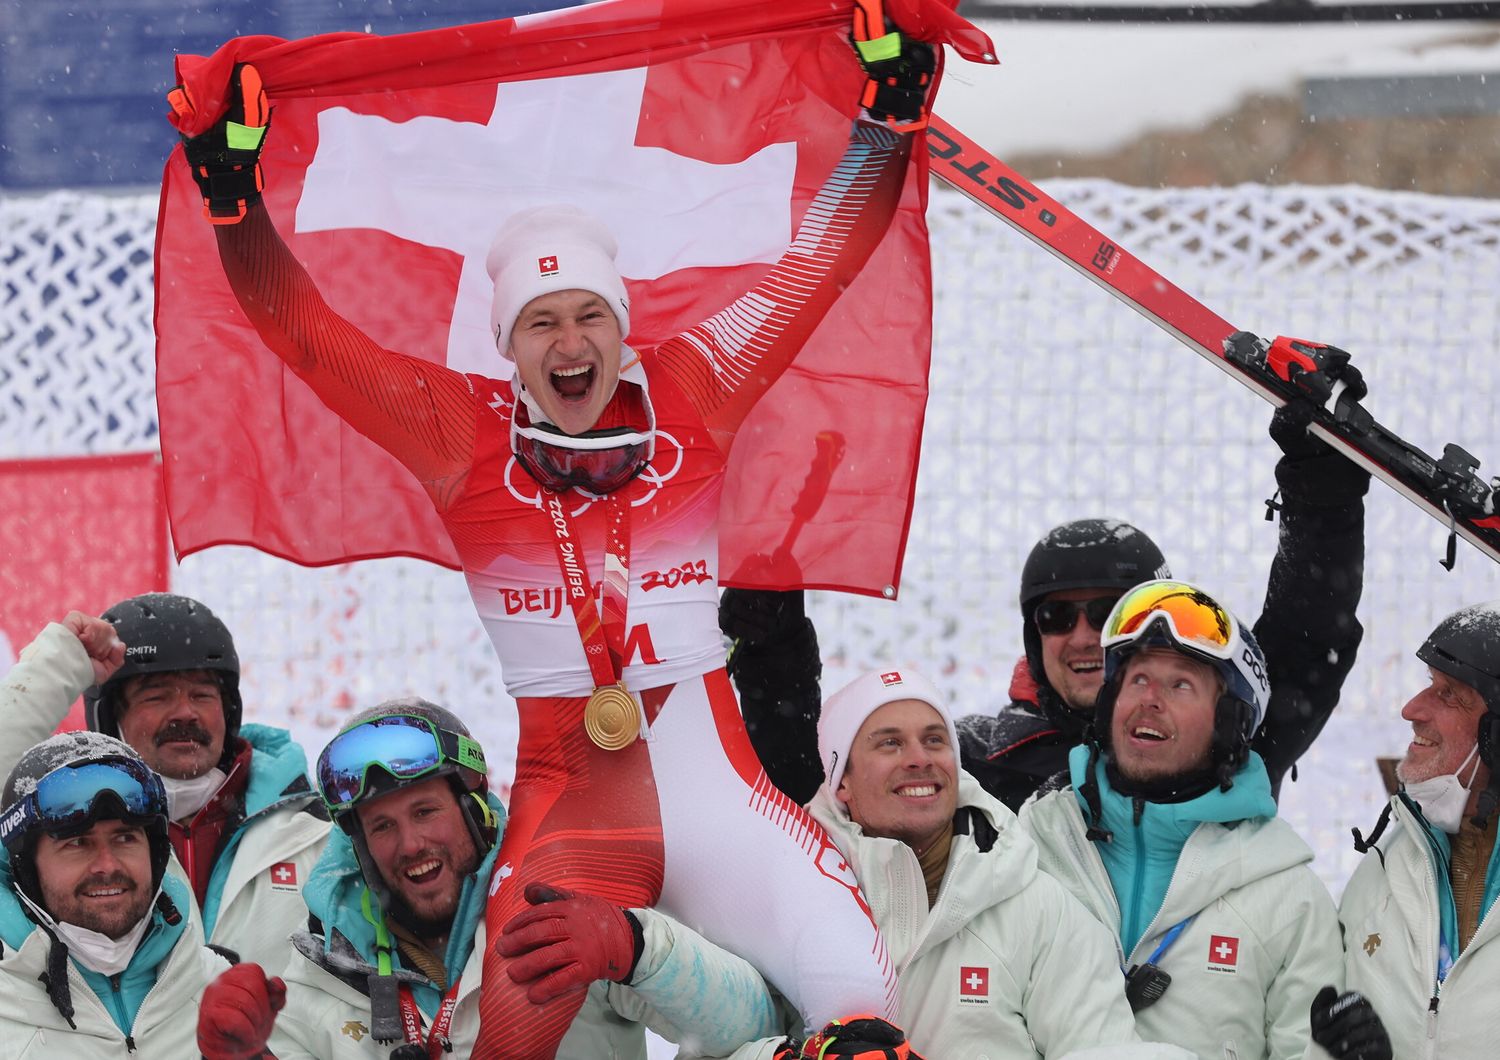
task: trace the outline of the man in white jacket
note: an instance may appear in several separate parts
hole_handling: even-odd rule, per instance
[[[904,667],[862,676],[824,702],[819,722],[819,749],[826,778],[807,808],[838,848],[824,850],[819,863],[867,900],[898,971],[898,1020],[916,1050],[934,1060],[971,1060],[1052,1057],[1098,1045],[1123,1047],[1138,1040],[1115,973],[1109,936],[1056,881],[1038,871],[1036,848],[1006,808],[958,766],[958,744],[945,699],[927,679]],[[765,1060],[777,1054],[774,1043],[757,1043],[734,1053],[736,1060]],[[803,813],[788,801],[785,809],[793,822]]]
[[[54,731],[79,695],[84,694],[89,728],[127,742],[162,777],[167,793],[174,866],[190,886],[183,911],[199,917],[210,942],[244,960],[281,966],[290,955],[290,935],[306,923],[300,889],[326,844],[330,823],[308,780],[305,754],[287,730],[242,722],[239,663],[233,640],[226,626],[203,604],[177,594],[151,593],[124,600],[97,618],[76,611],[45,627],[0,684],[0,773],[11,767],[25,749]]]
[[[1495,1056],[1500,1044],[1500,1010],[1495,1003],[1500,984],[1500,928],[1490,914],[1500,883],[1500,866],[1496,859],[1496,756],[1500,754],[1500,602],[1467,607],[1442,620],[1416,653],[1429,669],[1430,684],[1410,700],[1400,713],[1412,726],[1412,738],[1397,772],[1403,787],[1385,809],[1370,839],[1357,844],[1366,855],[1347,885],[1339,910],[1346,945],[1345,972],[1348,986],[1369,998],[1389,1032],[1396,1057],[1471,1060]]]
[[[227,964],[222,957],[205,947],[197,923],[178,911],[191,900],[185,885],[165,871],[169,856],[165,794],[159,779],[129,746],[95,733],[68,733],[49,738],[24,753],[7,779],[0,803],[0,1054],[8,1060],[32,1060],[146,1057],[168,1060],[198,1060],[191,1017],[206,986]]]
[[[316,775],[327,805],[339,824],[305,890],[312,919],[282,977],[270,979],[260,966],[243,964],[226,973],[207,991],[199,1017],[199,1046],[215,1060],[257,1056],[268,1046],[278,1060],[382,1060],[401,1047],[417,1046],[416,1056],[447,1046],[455,1056],[469,1056],[478,1035],[481,968],[487,942],[483,913],[485,897],[510,868],[496,863],[505,810],[488,791],[483,753],[457,716],[431,703],[410,699],[391,701],[356,716],[320,755]],[[588,997],[557,1053],[564,1060],[645,1060],[644,1025],[705,1055],[724,1055],[741,1043],[772,1032],[780,1022],[767,987],[753,967],[651,909],[628,909],[557,886],[533,885],[526,894],[533,907],[512,920],[498,943],[511,961],[509,973],[537,1004],[566,992],[588,990]]]
[[[1269,695],[1264,659],[1247,628],[1207,594],[1185,583],[1154,580],[1129,591],[1117,601],[1104,626],[1105,675],[1090,744],[1074,748],[1069,758],[1072,785],[1041,793],[1022,808],[1021,821],[1040,847],[1040,867],[1061,881],[1115,937],[1113,983],[1130,1001],[1142,1037],[1170,1042],[1213,1060],[1292,1060],[1311,1051],[1309,1008],[1322,987],[1339,981],[1341,948],[1333,900],[1308,866],[1313,853],[1277,815],[1266,769],[1249,745]],[[1324,1005],[1344,1000],[1333,990]]]

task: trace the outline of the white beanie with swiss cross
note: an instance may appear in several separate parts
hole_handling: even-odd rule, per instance
[[[960,751],[955,727],[942,694],[927,678],[912,670],[904,668],[870,672],[856,679],[823,702],[818,724],[819,752],[830,792],[836,793],[847,766],[850,750],[861,727],[876,710],[890,703],[909,699],[927,703],[935,709],[944,721],[955,756]]]
[[[523,309],[535,298],[558,291],[577,289],[599,294],[609,306],[619,322],[622,338],[630,333],[629,302],[625,285],[616,265],[617,244],[613,235],[600,219],[573,205],[557,204],[524,210],[507,218],[496,235],[485,260],[487,271],[494,284],[490,322],[500,353],[510,359],[510,332]]]

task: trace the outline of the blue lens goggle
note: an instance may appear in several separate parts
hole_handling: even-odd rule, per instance
[[[481,745],[470,737],[440,728],[425,718],[408,715],[392,715],[367,721],[336,735],[320,754],[317,766],[318,782],[325,804],[335,814],[349,809],[366,795],[370,770],[378,768],[401,780],[418,779],[448,765],[462,766],[483,775],[488,773]]]
[[[84,831],[100,818],[147,818],[167,815],[167,801],[162,780],[142,761],[120,758],[63,766],[41,777],[33,790],[7,808],[0,817],[0,843],[9,851],[16,852],[34,826],[39,826],[50,834],[60,837]]]

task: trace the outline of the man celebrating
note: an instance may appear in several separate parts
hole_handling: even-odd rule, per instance
[[[1276,411],[1270,433],[1284,453],[1275,470],[1281,496],[1279,545],[1271,567],[1263,610],[1254,632],[1263,648],[1273,693],[1252,744],[1268,771],[1274,795],[1284,776],[1315,739],[1335,707],[1363,634],[1355,613],[1362,589],[1364,504],[1370,475],[1307,432],[1311,407],[1295,401]],[[1035,544],[1022,569],[1020,599],[1025,655],[1015,668],[1009,705],[995,714],[977,714],[958,719],[963,764],[991,792],[1015,810],[1051,776],[1067,770],[1069,749],[1081,743],[1103,681],[1104,664],[1098,633],[1110,609],[1123,593],[1146,579],[1170,577],[1165,556],[1148,535],[1128,523],[1110,519],[1079,519],[1057,526]]]
[[[209,989],[199,1015],[200,1047],[215,1060],[258,1055],[267,1045],[279,1060],[351,1060],[389,1056],[393,1041],[422,1055],[441,1047],[463,1057],[474,1051],[479,1028],[479,989],[486,944],[485,897],[511,870],[497,861],[505,810],[488,789],[483,751],[455,715],[423,700],[391,700],[356,717],[321,753],[316,774],[328,808],[339,825],[305,889],[314,932],[296,936],[296,955],[280,980],[254,965],[239,965]],[[512,980],[539,1004],[568,993],[586,993],[582,1009],[561,1042],[558,1055],[576,1060],[645,1056],[643,1024],[712,1056],[773,1030],[775,1013],[765,983],[752,967],[650,909],[623,910],[602,900],[538,884],[527,891],[528,909],[514,918],[499,941]]]
[[[898,969],[898,1022],[928,1057],[1054,1057],[1096,1045],[1120,1047],[1137,1041],[1129,1010],[1116,984],[1109,936],[1054,879],[1038,871],[1036,848],[1014,817],[959,768],[952,720],[937,689],[914,670],[867,673],[828,699],[819,717],[819,748],[827,778],[807,807],[833,841],[870,906]],[[734,1053],[736,1060],[767,1060],[775,1047],[761,1043]]]
[[[276,230],[262,200],[260,152],[271,119],[268,98],[254,66],[238,65],[210,128],[183,143],[230,287],[265,344],[339,416],[396,458],[420,480],[452,540],[521,715],[517,768],[501,862],[508,869],[485,914],[492,935],[524,908],[530,884],[560,884],[629,907],[656,905],[701,926],[712,940],[752,959],[800,1007],[810,1027],[852,1012],[886,1013],[894,977],[867,911],[808,855],[821,840],[804,816],[790,822],[755,790],[761,781],[729,681],[716,622],[719,512],[730,444],[747,414],[782,374],[878,245],[896,212],[937,66],[933,48],[874,22],[856,49],[868,75],[844,155],[810,204],[783,257],[745,295],[651,351],[627,348],[631,309],[613,235],[597,218],[569,204],[537,207],[503,219],[487,256],[498,379],[466,374],[380,345],[333,311]],[[541,1006],[512,985],[503,957],[493,952],[485,971],[482,1054],[548,1059],[574,1019],[577,995],[559,995]],[[186,85],[169,95],[179,126],[204,127]],[[506,593],[538,594],[570,604],[549,610],[508,610]]]
[[[1403,787],[1384,810],[1370,840],[1356,843],[1367,854],[1348,882],[1340,908],[1346,951],[1344,967],[1348,986],[1368,998],[1389,1031],[1391,1048],[1385,1055],[1463,1059],[1494,1056],[1500,1021],[1493,999],[1500,976],[1500,931],[1488,916],[1500,886],[1500,869],[1496,862],[1496,755],[1500,753],[1500,602],[1466,607],[1441,621],[1415,654],[1428,666],[1430,681],[1400,712],[1412,726],[1412,739],[1397,772]]]
[[[5,949],[0,964],[0,1050],[7,1057],[77,1057],[134,1055],[172,1060],[198,1060],[190,1019],[183,1018],[227,962],[205,946],[198,925],[178,912],[191,900],[185,884],[164,872],[170,855],[167,838],[166,797],[160,780],[129,746],[95,733],[67,733],[50,738],[25,752],[10,774],[0,798],[0,941]]]
[[[1091,742],[1070,752],[1072,786],[1042,794],[1022,809],[1021,820],[1040,848],[1040,867],[1062,882],[1115,937],[1125,990],[1142,1036],[1179,1045],[1199,1055],[1278,1060],[1304,1056],[1310,1038],[1310,1006],[1322,986],[1339,981],[1341,948],[1333,902],[1309,866],[1313,852],[1278,818],[1266,768],[1250,745],[1269,694],[1266,665],[1254,638],[1231,613],[1201,590],[1185,583],[1157,580],[1126,591],[1103,622],[1104,673]]]
[[[15,750],[55,729],[79,693],[85,690],[88,727],[128,743],[163,780],[168,805],[169,837],[210,941],[243,959],[281,966],[290,954],[289,936],[306,923],[299,889],[320,854],[331,826],[307,779],[305,754],[286,730],[242,722],[238,656],[229,630],[205,605],[181,595],[154,593],[126,599],[95,619],[75,611],[43,630],[0,686],[0,767]]]
[[[1049,778],[1066,770],[1069,749],[1082,742],[1102,682],[1103,658],[1097,632],[1113,604],[1125,591],[1150,578],[1170,576],[1160,547],[1144,531],[1118,519],[1090,518],[1061,523],[1036,543],[1025,561],[1019,585],[1024,654],[1015,667],[1006,707],[957,718],[962,764],[993,795],[1015,811]],[[1307,432],[1310,405],[1296,401],[1276,411],[1270,433],[1284,453],[1275,470],[1280,492],[1280,533],[1261,618],[1256,626],[1276,691],[1253,743],[1271,776],[1273,790],[1318,735],[1337,703],[1342,684],[1352,667],[1363,632],[1355,616],[1362,586],[1364,496],[1370,475]],[[752,741],[773,783],[800,804],[810,798],[822,779],[822,766],[813,758],[819,704],[817,635],[804,613],[802,594],[726,589],[720,604],[720,625],[735,644],[729,662]]]

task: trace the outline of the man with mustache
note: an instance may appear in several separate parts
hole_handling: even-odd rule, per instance
[[[122,742],[96,733],[76,732],[53,736],[25,752],[7,779],[0,803],[0,1055],[10,1058],[141,1056],[169,1060],[195,1060],[199,1055],[186,1011],[193,1010],[208,983],[227,966],[222,956],[205,947],[198,921],[183,915],[192,899],[185,883],[165,872],[169,856],[165,789],[139,756]]]
[[[300,889],[325,845],[330,824],[308,780],[305,754],[287,730],[242,722],[238,656],[229,630],[206,606],[185,596],[153,592],[121,601],[96,619],[76,611],[43,630],[0,686],[0,769],[9,755],[57,728],[79,693],[85,692],[88,727],[126,742],[163,778],[168,806],[170,843],[194,901],[183,910],[199,912],[209,941],[243,959],[280,967],[290,954],[289,936],[306,924]]]
[[[1301,1059],[1309,1047],[1311,1007],[1344,1009],[1351,1001],[1324,987],[1340,980],[1341,943],[1333,900],[1310,867],[1313,852],[1278,816],[1267,769],[1250,744],[1270,693],[1265,661],[1253,634],[1203,590],[1181,582],[1154,579],[1123,594],[1102,624],[1104,675],[1089,741],[1070,752],[1071,785],[1043,793],[1023,806],[1020,821],[1038,845],[1040,868],[1061,882],[1114,937],[1120,973],[1115,986],[1131,1004],[1141,1036],[1171,1043],[1201,1056],[1264,1060]]]
[[[1500,753],[1500,602],[1465,607],[1442,620],[1415,654],[1428,667],[1429,683],[1404,706],[1400,715],[1411,724],[1412,738],[1396,773],[1403,786],[1383,812],[1370,839],[1356,844],[1366,855],[1348,883],[1339,908],[1346,949],[1344,966],[1349,987],[1364,994],[1390,1031],[1386,1057],[1437,1056],[1453,1060],[1494,1056],[1500,1028],[1494,997],[1500,977],[1500,949],[1491,912],[1500,883],[1496,855],[1497,757]],[[1349,1038],[1364,1038],[1355,1028],[1346,1028]]]
[[[254,965],[241,965],[222,976],[205,995],[198,1022],[200,1049],[215,1060],[259,1056],[266,1047],[280,1060],[372,1060],[411,1051],[422,1057],[446,1046],[456,1056],[470,1056],[478,1036],[480,984],[487,934],[483,914],[486,895],[512,871],[498,857],[506,810],[488,789],[483,752],[456,715],[424,700],[392,700],[356,716],[320,753],[316,777],[329,810],[339,825],[305,889],[312,929],[295,937],[297,953],[279,978]],[[512,920],[498,940],[511,978],[538,1004],[574,992],[584,1001],[557,1050],[564,1060],[645,1059],[644,1024],[704,1055],[721,1055],[776,1028],[776,1015],[766,984],[751,966],[652,909],[622,910],[610,902],[535,883],[527,891],[528,908]]]

